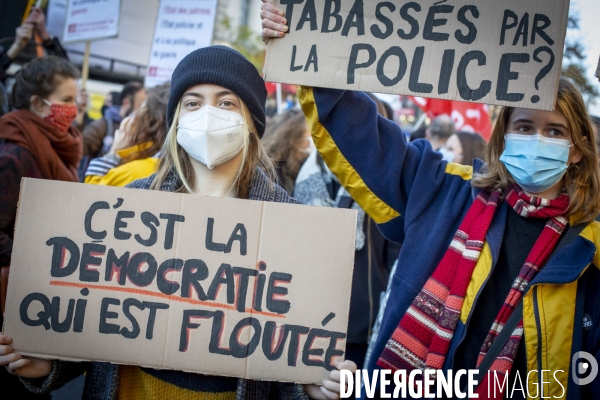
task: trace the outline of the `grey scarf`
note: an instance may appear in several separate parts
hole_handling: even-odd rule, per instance
[[[333,182],[340,184],[337,179],[324,163],[315,149],[311,154],[301,168],[297,177],[294,192],[294,197],[303,204],[312,206],[341,208],[341,204],[352,204],[350,208],[358,211],[358,216],[355,248],[357,251],[363,249],[365,242],[365,234],[363,229],[365,213],[355,201],[349,201],[351,198],[348,192],[341,186],[337,191],[333,199],[330,190]]]

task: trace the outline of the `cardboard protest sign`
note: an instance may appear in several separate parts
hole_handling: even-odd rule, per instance
[[[212,45],[215,16],[216,12],[217,0],[161,0],[159,7],[145,82],[145,87],[153,87],[171,80],[172,72],[180,61],[188,54],[194,50]]]
[[[118,36],[119,18],[120,14],[121,0],[68,0],[66,16],[64,27],[63,42],[88,41],[113,37]]]
[[[450,2],[435,0],[410,1],[406,0],[369,1],[359,0],[275,0],[275,4],[285,11],[290,32],[282,38],[269,41],[265,66],[265,80],[282,83],[396,94],[551,110],[555,104],[568,17],[569,0],[454,0]]]
[[[12,347],[19,353],[49,358],[102,361],[228,376],[308,383],[321,382],[344,355],[353,264],[356,215],[354,211],[265,202],[210,197],[29,179],[24,179],[21,188],[6,307],[4,332],[13,338]]]

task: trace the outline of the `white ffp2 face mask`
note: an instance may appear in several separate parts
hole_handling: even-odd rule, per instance
[[[211,169],[228,161],[235,157],[243,148],[245,136],[248,134],[246,125],[242,116],[235,112],[220,109],[206,105],[198,110],[182,116],[179,120],[177,131],[177,142],[191,157]]]

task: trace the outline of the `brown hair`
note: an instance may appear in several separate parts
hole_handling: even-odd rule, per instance
[[[570,197],[570,206],[568,212],[572,224],[590,223],[600,212],[600,171],[598,167],[596,151],[596,142],[582,96],[576,87],[564,78],[560,78],[556,106],[563,114],[568,122],[573,143],[576,149],[582,153],[582,158],[579,163],[570,165],[563,179],[565,189]],[[472,183],[474,187],[490,190],[505,189],[514,181],[505,166],[499,160],[500,156],[504,150],[504,139],[514,107],[503,107],[498,116],[491,139],[487,147],[485,156],[486,168],[485,173],[473,175]]]
[[[133,106],[133,97],[140,91],[144,89],[143,84],[137,81],[128,81],[123,87],[122,91],[118,95],[118,104],[113,103],[113,105],[122,105],[123,99],[130,98]]]
[[[11,104],[17,109],[29,109],[32,95],[36,95],[43,99],[47,98],[63,81],[66,78],[79,79],[79,72],[77,68],[67,60],[54,56],[48,56],[35,59],[29,63],[17,73],[11,95]]]
[[[474,133],[462,131],[459,131],[454,134],[456,134],[461,144],[462,150],[462,165],[472,165],[474,160],[477,158],[483,158],[484,153],[485,149],[486,143],[483,137],[477,133]]]
[[[148,158],[157,154],[162,146],[167,133],[167,125],[166,118],[167,104],[169,97],[170,83],[165,83],[154,88],[148,91],[144,105],[135,115],[131,123],[132,135],[130,146],[148,144],[140,149],[140,151],[133,153],[128,157],[121,161],[122,164],[135,160]]]
[[[240,98],[242,115],[247,125],[249,134],[245,139],[242,163],[234,184],[238,198],[244,199],[248,198],[251,184],[257,167],[261,168],[273,182],[276,178],[275,169],[260,140],[254,119],[247,107]],[[181,103],[180,101],[176,108],[173,119],[162,148],[156,175],[150,187],[151,190],[159,190],[170,171],[175,172],[183,184],[177,191],[183,193],[193,193],[190,184],[194,179],[194,172],[189,155],[177,142],[177,132]]]
[[[296,143],[304,136],[308,129],[307,123],[303,113],[299,110],[291,110],[276,116],[266,125],[265,133],[262,139],[265,148],[272,159],[276,162],[280,169],[281,184],[289,190],[288,185],[292,188],[302,165],[307,158],[307,154],[303,153],[296,148]]]

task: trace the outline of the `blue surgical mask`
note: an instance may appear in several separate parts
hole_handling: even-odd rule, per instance
[[[530,193],[541,193],[555,185],[563,176],[568,168],[569,150],[572,145],[569,140],[548,138],[540,135],[506,134],[505,139],[505,148],[500,158],[516,182],[526,191]]]

